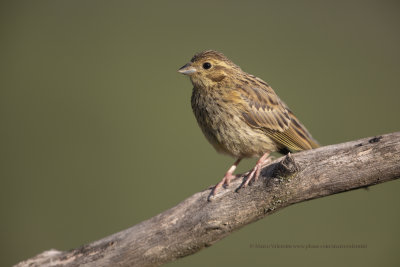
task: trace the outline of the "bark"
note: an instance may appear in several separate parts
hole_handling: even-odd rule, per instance
[[[389,181],[400,177],[400,132],[363,139],[301,152],[281,157],[262,169],[260,179],[250,186],[237,190],[243,181],[243,176],[233,181],[227,189],[222,189],[211,201],[207,200],[211,189],[207,189],[193,195],[176,206],[130,228],[76,249],[65,251],[49,250],[16,265],[20,267],[25,266],[156,266],[187,256],[212,245],[232,232],[290,205],[304,201]]]

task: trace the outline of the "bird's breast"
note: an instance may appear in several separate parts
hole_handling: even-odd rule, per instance
[[[194,88],[192,94],[191,103],[194,114],[199,125],[203,133],[207,139],[214,147],[218,152],[230,155],[236,157],[256,157],[262,155],[266,150],[273,149],[273,142],[261,130],[250,127],[243,119],[241,113],[240,106],[236,105],[231,99],[222,93],[215,90],[207,93],[203,90]]]

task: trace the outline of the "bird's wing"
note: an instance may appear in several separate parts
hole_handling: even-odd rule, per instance
[[[289,128],[290,123],[290,119],[289,114],[287,108],[283,105],[278,97],[274,92],[270,92],[262,88],[254,87],[244,87],[239,90],[241,100],[244,101],[244,109],[242,114],[246,122],[253,127],[258,128],[265,128],[281,132],[283,132]]]
[[[301,150],[314,148],[319,146],[317,142],[313,139],[306,129],[298,120],[288,108],[285,103],[283,103],[275,93],[271,87],[267,86],[254,87],[248,86],[249,87],[239,88],[237,96],[244,102],[242,115],[247,124],[255,128],[259,128],[265,131],[266,134],[280,145],[289,149],[290,150]]]

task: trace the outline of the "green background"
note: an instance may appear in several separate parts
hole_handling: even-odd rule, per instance
[[[176,73],[195,53],[207,49],[215,49],[224,53],[246,71],[267,81],[320,142],[325,145],[392,132],[399,131],[400,23],[400,1],[147,1],[143,3],[132,1],[53,1],[2,1],[0,5],[0,237],[0,266],[9,266],[51,248],[67,250],[98,239],[136,224],[173,206],[189,196],[219,181],[234,159],[216,153],[203,136],[196,123],[190,107],[191,85],[187,77]],[[400,266],[400,233],[399,224],[400,180],[385,184],[294,205],[238,231],[213,246],[194,255],[169,264],[169,266],[286,266],[290,265],[303,266]],[[367,244],[367,249],[256,249],[249,246],[255,244]],[[239,173],[250,169],[256,160],[247,160],[239,166]]]

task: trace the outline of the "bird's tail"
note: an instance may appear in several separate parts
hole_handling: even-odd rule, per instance
[[[288,110],[291,121],[289,128],[285,132],[274,131],[270,131],[272,130],[267,131],[269,136],[284,147],[292,151],[306,150],[320,147],[319,143],[314,139],[308,131],[299,121],[290,110]]]

